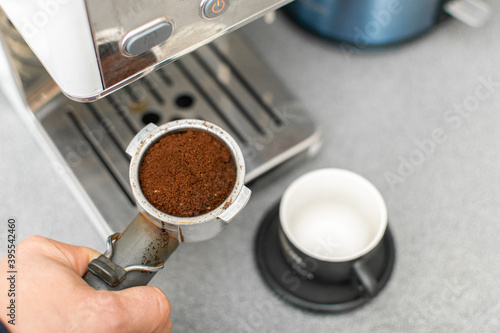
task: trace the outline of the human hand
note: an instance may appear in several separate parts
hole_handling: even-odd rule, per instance
[[[1,307],[0,320],[12,333],[23,332],[107,332],[171,332],[170,305],[166,296],[159,288],[149,286],[145,287],[136,287],[116,292],[106,291],[98,291],[89,286],[81,277],[86,273],[88,263],[99,256],[98,252],[89,248],[74,246],[38,236],[31,236],[19,243],[16,248],[16,315],[15,326],[9,324],[5,306],[10,300],[6,297],[10,282],[3,277],[0,280],[0,303]],[[7,266],[7,257],[0,259],[0,272],[5,273],[9,270]]]

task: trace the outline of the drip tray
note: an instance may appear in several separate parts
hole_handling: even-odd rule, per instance
[[[246,182],[250,182],[281,163],[302,152],[315,150],[321,140],[321,132],[302,107],[271,72],[253,53],[237,33],[232,33],[194,52],[97,102],[87,104],[74,102],[60,94],[35,113],[37,117],[113,231],[122,229],[137,213],[128,179],[129,156],[125,152],[127,145],[137,132],[148,123],[160,124],[177,119],[192,118],[206,120],[220,126],[229,132],[242,148],[247,166]]]

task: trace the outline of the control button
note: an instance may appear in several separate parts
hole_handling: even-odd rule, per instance
[[[215,18],[221,15],[226,11],[230,4],[230,0],[207,0],[203,5],[203,13],[206,18]]]
[[[137,56],[145,52],[167,40],[172,35],[173,29],[173,25],[160,19],[161,20],[156,20],[149,23],[128,33],[123,43],[124,49],[128,55]]]

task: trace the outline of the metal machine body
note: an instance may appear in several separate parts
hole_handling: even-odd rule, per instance
[[[130,83],[164,65],[263,15],[267,12],[285,5],[292,0],[156,0],[148,1],[126,0],[1,0],[0,5],[19,32],[65,95],[77,101],[90,101],[98,99]]]

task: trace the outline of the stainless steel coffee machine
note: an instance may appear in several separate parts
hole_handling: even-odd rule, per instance
[[[1,0],[0,27],[2,34],[0,61],[1,85],[10,98],[22,103],[25,114],[53,152],[54,165],[60,170],[61,177],[66,177],[80,201],[95,218],[103,236],[122,229],[137,211],[128,179],[130,157],[126,152],[127,144],[149,122],[159,125],[174,120],[189,118],[205,120],[220,126],[235,138],[245,157],[247,172],[245,181],[249,182],[290,158],[304,152],[314,152],[320,141],[320,131],[301,106],[237,33],[228,33],[290,2],[290,0],[104,0]]]
[[[260,16],[291,1],[289,0],[256,0],[252,1],[234,0],[205,0],[199,1],[165,0],[146,1],[124,0],[86,0],[82,1],[54,0],[31,0],[25,1],[5,0],[0,2],[10,21],[17,29],[64,94],[77,101],[91,101],[102,97],[134,81],[161,66],[178,58],[251,21]]]

